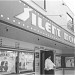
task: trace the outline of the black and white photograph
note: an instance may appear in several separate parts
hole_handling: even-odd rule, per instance
[[[0,0],[0,75],[75,75],[75,0]]]

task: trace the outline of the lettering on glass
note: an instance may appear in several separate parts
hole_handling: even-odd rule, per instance
[[[32,23],[35,27],[36,25],[36,16],[33,12],[32,14]]]

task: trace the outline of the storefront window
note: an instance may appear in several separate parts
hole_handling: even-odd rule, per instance
[[[29,72],[34,71],[34,53],[23,52],[19,52],[19,73],[26,72],[28,72],[31,71]]]
[[[15,66],[16,68],[16,63],[15,65],[16,62],[17,52],[13,51],[6,51],[0,50],[0,74],[5,74],[16,73]]]

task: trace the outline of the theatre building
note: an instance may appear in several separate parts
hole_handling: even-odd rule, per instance
[[[75,75],[75,43],[74,26],[74,15],[72,12],[62,0],[55,2],[47,0],[38,1],[36,0],[2,0],[4,1],[0,1],[0,75],[38,75]],[[50,72],[46,74],[45,69],[45,61],[50,55],[51,57],[51,61],[55,64],[55,68],[49,71]]]

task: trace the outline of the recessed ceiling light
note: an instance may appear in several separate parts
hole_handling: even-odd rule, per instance
[[[0,16],[3,17],[3,15]]]
[[[17,23],[20,24],[20,22]]]
[[[26,27],[29,28],[29,26]]]
[[[9,20],[9,17],[6,18]]]
[[[15,20],[12,21],[15,22]]]
[[[24,27],[24,24],[23,25]]]

